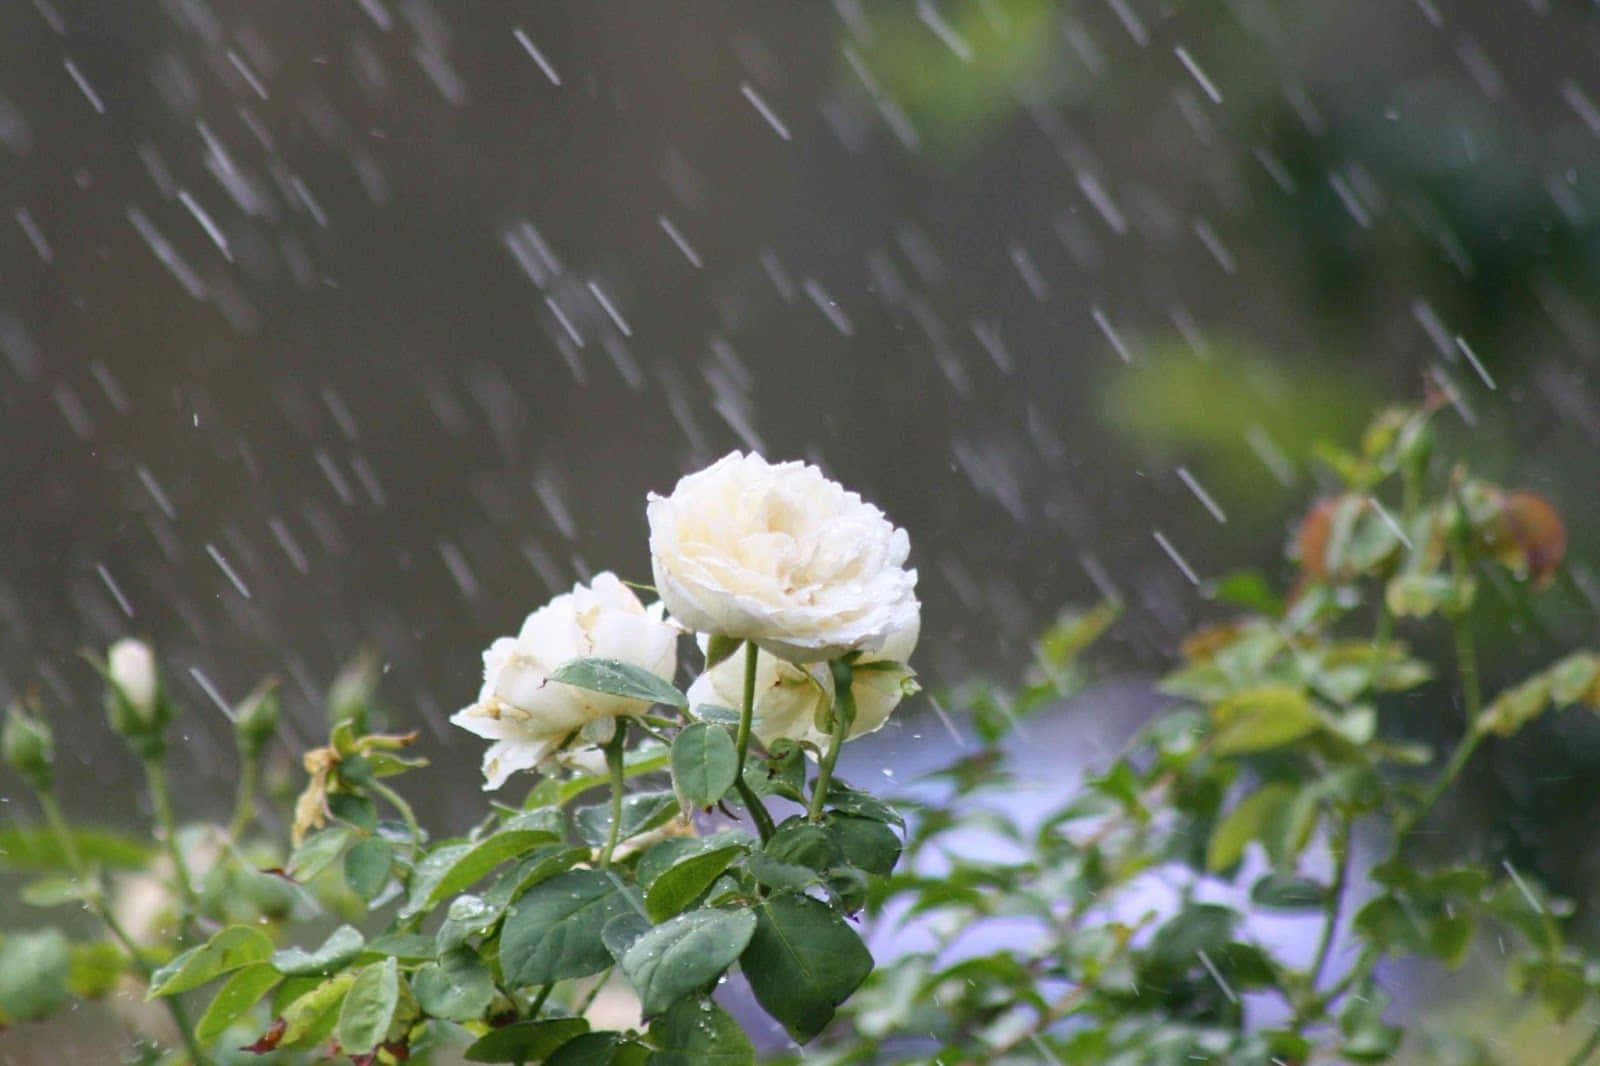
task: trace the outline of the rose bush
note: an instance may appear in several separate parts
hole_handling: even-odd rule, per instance
[[[144,764],[156,832],[130,837],[70,826],[56,801],[52,736],[39,709],[13,705],[0,732],[0,753],[35,792],[44,828],[0,825],[0,865],[33,874],[19,901],[94,914],[104,933],[81,941],[52,926],[0,937],[0,1025],[46,1016],[72,1001],[137,989],[167,1015],[132,1019],[141,1033],[185,1051],[143,1063],[310,1062],[341,1055],[357,1065],[470,1061],[578,1066],[754,1066],[753,999],[814,1062],[1057,1062],[1079,1066],[1267,1066],[1396,1061],[1419,1046],[1385,1010],[1395,962],[1460,966],[1475,950],[1557,1020],[1580,1019],[1600,1002],[1600,957],[1565,937],[1571,908],[1505,856],[1431,848],[1435,807],[1487,748],[1564,706],[1600,707],[1600,652],[1578,649],[1485,700],[1475,647],[1480,579],[1532,591],[1551,584],[1568,542],[1556,508],[1525,491],[1508,492],[1431,459],[1434,410],[1386,412],[1353,453],[1322,452],[1345,484],[1301,524],[1294,591],[1281,599],[1260,574],[1232,574],[1203,586],[1220,617],[1179,646],[1182,662],[1159,688],[1175,701],[1102,770],[1069,784],[1052,749],[1017,724],[1083,686],[1079,655],[1118,615],[1109,603],[1045,632],[1020,690],[971,683],[950,693],[953,759],[889,802],[832,776],[843,743],[881,726],[917,683],[907,661],[920,635],[905,533],[811,468],[734,454],[650,502],[655,563],[667,603],[648,606],[609,572],[554,599],[486,653],[483,692],[455,721],[494,742],[484,762],[490,788],[538,766],[520,803],[496,802],[461,835],[434,839],[389,780],[426,763],[406,751],[420,733],[377,733],[380,663],[371,657],[346,670],[328,693],[329,740],[308,752],[287,853],[273,841],[281,820],[256,817],[264,795],[288,798],[262,772],[278,721],[270,682],[230,709],[242,771],[230,825],[180,824],[165,781],[168,699],[149,648],[127,645],[102,664],[113,725]],[[1461,722],[1448,757],[1420,745],[1395,723],[1430,705]],[[1588,1063],[1600,1036],[1569,1027],[1531,1061]],[[1504,1060],[1495,1045],[1452,1032],[1435,1062],[1466,1066]],[[686,693],[673,679],[682,627],[694,629],[706,661]],[[1029,745],[1049,784],[1036,794],[1012,756]],[[1453,654],[1429,655],[1428,626],[1451,630]],[[866,932],[893,958],[876,975]],[[1263,918],[1302,922],[1300,944]]]
[[[905,569],[910,539],[876,508],[827,478],[814,466],[797,462],[770,464],[759,455],[734,452],[703,470],[680,479],[670,496],[650,495],[647,507],[653,573],[657,589],[673,618],[694,632],[754,642],[771,654],[793,663],[818,662],[856,651],[880,652],[892,635],[913,629],[921,609],[915,596],[916,571]]]
[[[647,606],[612,573],[602,572],[587,586],[580,584],[529,615],[517,636],[497,639],[484,654],[484,684],[475,703],[452,716],[451,722],[493,742],[482,759],[486,790],[499,789],[513,772],[534,768],[577,734],[596,744],[610,739],[616,717],[642,714],[650,702],[578,688],[550,679],[551,673],[568,661],[588,657],[611,659],[642,668],[670,683],[675,671],[678,630],[664,622],[662,604]]]

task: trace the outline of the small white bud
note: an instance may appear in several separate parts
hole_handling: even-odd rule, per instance
[[[153,719],[156,713],[159,690],[157,667],[154,655],[150,647],[139,639],[125,638],[112,645],[107,656],[107,673],[112,684],[116,686],[140,718],[147,721]]]

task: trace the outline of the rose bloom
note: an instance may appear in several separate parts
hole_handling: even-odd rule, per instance
[[[920,607],[915,595],[916,571],[903,568],[910,548],[906,532],[893,526],[879,509],[825,477],[816,467],[795,461],[772,465],[759,455],[733,452],[708,468],[680,479],[670,496],[650,495],[647,508],[654,581],[674,620],[699,633],[751,640],[769,653],[793,664],[833,659],[853,650],[881,652],[892,635],[916,629]]]
[[[532,768],[556,752],[572,734],[580,732],[593,743],[610,739],[616,717],[642,714],[650,706],[647,702],[581,689],[548,679],[550,674],[570,660],[587,657],[613,658],[647,670],[670,682],[675,671],[678,630],[664,621],[664,606],[658,603],[646,608],[630,588],[608,571],[597,575],[589,586],[579,585],[528,616],[517,636],[497,639],[484,654],[485,680],[476,703],[456,713],[450,721],[492,742],[482,761],[487,790],[499,789],[513,772]]]
[[[142,718],[148,718],[153,713],[158,696],[159,684],[154,654],[148,644],[136,639],[124,638],[111,646],[107,654],[107,672],[110,682],[119,688],[128,702]]]
[[[830,738],[815,725],[818,713],[832,705],[835,692],[831,671],[826,664],[795,664],[761,651],[757,657],[752,732],[768,747],[779,738],[809,742],[826,751]],[[856,704],[856,714],[847,739],[878,730],[903,698],[920,690],[912,671],[904,664],[914,650],[919,634],[915,624],[911,628],[892,634],[879,654],[866,653],[855,664],[851,688]],[[737,709],[742,705],[745,657],[736,653],[699,676],[686,693],[692,708],[708,704]]]

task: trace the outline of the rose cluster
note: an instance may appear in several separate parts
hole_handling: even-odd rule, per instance
[[[905,568],[910,540],[879,509],[825,477],[816,467],[798,462],[770,464],[759,455],[734,452],[704,470],[682,478],[669,496],[650,495],[647,506],[652,570],[660,601],[649,606],[609,571],[529,614],[517,636],[497,639],[484,654],[485,680],[477,701],[450,720],[493,743],[484,757],[485,788],[498,789],[513,772],[545,767],[576,747],[608,742],[619,718],[644,715],[648,701],[581,688],[551,679],[562,665],[583,657],[617,660],[671,682],[677,668],[678,637],[692,633],[703,650],[745,641],[757,648],[750,732],[768,746],[783,738],[823,748],[829,740],[823,727],[841,695],[830,662],[851,664],[854,713],[847,735],[860,735],[880,728],[903,696],[917,689],[908,661],[918,639],[920,620],[915,571]],[[742,707],[747,657],[730,656],[704,670],[687,691],[691,710],[704,706]]]

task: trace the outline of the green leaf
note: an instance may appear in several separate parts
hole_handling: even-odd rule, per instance
[[[328,795],[327,801],[330,812],[337,818],[369,833],[375,831],[377,824],[377,806],[369,797],[357,793],[343,792],[335,792]]]
[[[905,821],[891,806],[868,793],[850,787],[836,778],[829,785],[826,805],[831,810],[889,824],[904,829]]]
[[[581,1035],[564,1044],[544,1060],[544,1066],[644,1066],[650,1054],[649,1049],[617,1032],[594,1032]]]
[[[289,1003],[281,1013],[285,1026],[278,1047],[283,1048],[312,1045],[319,1042],[331,1032],[339,1016],[339,1008],[356,978],[356,973],[346,971],[322,982]]]
[[[658,874],[649,884],[644,896],[645,909],[652,921],[662,921],[676,914],[694,901],[741,855],[748,851],[748,846],[733,844],[712,851],[693,854]]]
[[[281,973],[294,976],[325,975],[353,959],[360,953],[364,945],[364,939],[358,930],[347,924],[339,927],[314,951],[308,952],[298,947],[287,948],[271,955],[271,963]]]
[[[426,909],[433,889],[457,862],[473,850],[474,845],[468,842],[442,843],[417,861],[410,879],[407,902],[399,909],[399,917],[403,919],[413,917]]]
[[[671,751],[672,777],[678,792],[690,805],[702,808],[713,806],[735,783],[737,758],[734,742],[726,730],[720,726],[699,722],[685,727],[674,740]]]
[[[619,962],[636,941],[652,929],[652,923],[646,915],[630,910],[609,920],[602,931],[602,940],[609,954]]]
[[[1473,581],[1467,577],[1458,584],[1451,575],[1442,573],[1404,573],[1389,581],[1385,595],[1385,603],[1394,616],[1422,618],[1441,610],[1451,611],[1462,609],[1470,602],[1473,595]]]
[[[1270,617],[1281,617],[1284,607],[1282,599],[1275,594],[1265,577],[1256,570],[1238,570],[1215,579],[1208,583],[1205,589],[1206,595],[1214,601],[1248,609]]]
[[[844,861],[869,873],[885,876],[891,873],[900,856],[902,846],[899,837],[883,822],[841,813],[831,813],[827,817],[824,824],[838,845]]]
[[[466,1049],[464,1056],[469,1062],[498,1063],[540,1063],[568,1042],[588,1032],[589,1024],[581,1018],[560,1018],[515,1023],[490,1031]]]
[[[687,710],[687,700],[672,684],[646,669],[616,659],[600,658],[580,658],[566,663],[551,674],[549,679],[579,688],[652,703],[658,703]]]
[[[76,866],[63,849],[55,833],[48,829],[11,825],[0,829],[0,867],[19,871],[72,873]],[[149,841],[106,830],[74,826],[69,832],[76,854],[85,862],[107,868],[144,868],[158,850]]]
[[[1303,690],[1287,685],[1267,685],[1240,691],[1214,705],[1211,712],[1217,728],[1213,738],[1213,748],[1219,754],[1239,754],[1265,750],[1283,745],[1318,730],[1320,721],[1315,708]]]
[[[365,951],[386,956],[393,956],[404,962],[416,962],[432,960],[436,954],[435,937],[420,934],[404,933],[390,933],[375,938],[365,946]]]
[[[177,994],[199,986],[221,975],[254,963],[263,962],[273,956],[272,940],[261,930],[246,926],[230,926],[217,933],[208,941],[177,956],[152,974],[146,999]]]
[[[196,1024],[195,1035],[201,1044],[209,1044],[220,1036],[251,1009],[265,994],[284,978],[269,964],[257,963],[236,971],[220,988]]]
[[[1339,1019],[1346,1040],[1340,1050],[1345,1058],[1355,1062],[1380,1062],[1388,1060],[1398,1048],[1403,1034],[1402,1030],[1384,1023],[1382,1016],[1388,998],[1369,983],[1347,998]]]
[[[342,1052],[348,1055],[363,1055],[371,1052],[387,1034],[399,1002],[399,981],[397,959],[389,958],[380,963],[369,966],[358,974],[344,999],[337,1024],[337,1036]]]
[[[723,910],[705,909],[682,914],[654,928],[635,941],[621,960],[621,968],[638,993],[645,1018],[661,1014],[679,999],[707,987],[738,959],[750,941],[758,922],[750,910]]]
[[[607,872],[591,869],[572,870],[537,884],[508,907],[500,935],[499,962],[507,984],[514,988],[595,974],[613,963],[601,936],[607,922],[633,907],[615,879]]]
[[[747,858],[746,869],[760,884],[779,890],[802,890],[821,881],[822,873],[810,867],[777,859],[764,852],[754,852]]]
[[[0,1024],[36,1019],[48,1016],[68,1000],[71,963],[69,944],[65,936],[54,927],[37,931],[12,934],[0,945]]]
[[[34,880],[23,886],[18,898],[29,906],[48,908],[72,904],[82,906],[89,886],[80,878],[64,876],[51,876]]]
[[[287,872],[298,881],[309,882],[338,858],[353,835],[353,831],[346,826],[334,826],[309,836],[293,853],[287,865]]]
[[[1272,873],[1259,879],[1251,889],[1251,901],[1264,908],[1279,910],[1319,910],[1326,902],[1329,891],[1328,886],[1309,878],[1290,874]]]
[[[656,791],[629,794],[623,800],[622,823],[619,840],[626,840],[638,834],[660,826],[672,818],[679,808],[673,792]],[[576,821],[581,836],[596,846],[603,844],[607,837],[610,819],[609,803],[580,807],[576,812]]]
[[[73,996],[85,999],[97,998],[113,991],[119,978],[130,968],[130,962],[122,946],[108,941],[70,944],[69,988]]]
[[[388,881],[393,861],[393,847],[385,838],[370,836],[359,841],[344,855],[344,877],[351,890],[362,899],[369,901],[376,897]]]
[[[1593,689],[1600,671],[1600,658],[1590,653],[1575,653],[1564,658],[1544,671],[1550,681],[1550,697],[1559,704],[1566,705],[1577,702]]]
[[[1291,785],[1273,782],[1242,800],[1217,823],[1208,843],[1206,863],[1209,870],[1218,871],[1232,867],[1243,855],[1246,847],[1250,841],[1261,837],[1270,820],[1276,817],[1293,803],[1297,792]]]
[[[834,910],[814,899],[790,892],[772,896],[756,908],[757,927],[741,958],[741,966],[759,1003],[797,1042],[804,1043],[822,1031],[832,1019],[835,1007],[849,996],[871,971],[874,960],[854,930]]]
[[[650,1025],[650,1036],[660,1049],[649,1055],[648,1066],[753,1066],[755,1059],[754,1047],[738,1022],[710,999],[681,1000]]]
[[[407,917],[428,909],[480,880],[502,863],[522,855],[535,847],[559,840],[558,835],[543,829],[512,829],[496,833],[475,844],[446,845],[428,856],[420,863],[414,875],[407,903],[400,916]]]
[[[490,972],[476,952],[469,948],[459,948],[443,953],[436,962],[431,962],[418,969],[410,982],[419,1007],[430,1016],[455,1021],[469,1021],[481,1018],[497,993]]]
[[[737,651],[744,642],[740,639],[719,635],[712,635],[708,640],[705,655],[704,670],[708,671],[727,659]]]
[[[839,843],[827,828],[796,816],[782,823],[763,848],[763,852],[772,858],[791,864],[803,866],[820,873],[842,864],[843,856]]]

